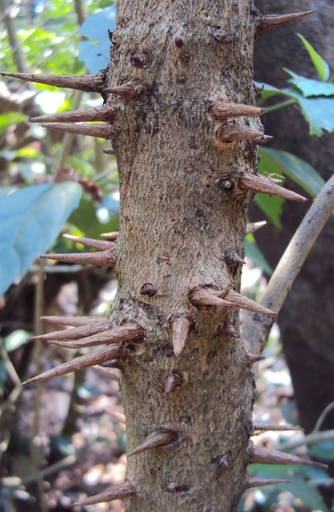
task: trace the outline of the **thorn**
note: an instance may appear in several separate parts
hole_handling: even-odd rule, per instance
[[[146,295],[150,297],[152,297],[156,295],[157,293],[157,288],[154,284],[150,283],[145,283],[140,289],[140,294],[142,295]]]
[[[142,444],[141,444],[128,454],[128,457],[132,456],[151,449],[163,446],[169,445],[176,442],[178,437],[177,432],[167,429],[163,428],[159,428],[150,433],[146,438]]]
[[[151,54],[148,50],[142,49],[144,50],[136,50],[132,52],[130,59],[130,63],[133,67],[141,69],[147,69],[151,64],[153,59]]]
[[[269,177],[262,175],[256,175],[249,172],[246,172],[240,175],[238,184],[239,188],[246,191],[251,190],[257,192],[268,194],[272,196],[278,196],[287,199],[303,202],[308,201],[305,197],[284,188],[278,185],[272,181]]]
[[[246,261],[241,258],[234,249],[228,249],[224,252],[224,256],[227,264],[229,265],[246,264]]]
[[[236,331],[232,325],[229,325],[226,330],[226,333],[227,335],[236,339],[240,338],[240,334]]]
[[[221,99],[218,99],[213,102],[209,108],[209,114],[215,119],[219,120],[223,120],[228,118],[232,118],[244,116],[258,116],[264,113],[266,109],[254,106],[227,102]]]
[[[108,88],[103,90],[104,93],[111,93],[122,97],[126,100],[139,100],[147,93],[147,89],[144,85],[140,84],[136,84],[132,82],[128,82],[114,87]]]
[[[76,502],[72,506],[84,506],[99,503],[107,502],[119,499],[124,499],[128,497],[136,495],[136,490],[134,486],[129,482],[127,482],[121,486],[112,488],[104,492]]]
[[[256,36],[261,35],[266,32],[275,30],[278,28],[298,19],[311,14],[315,12],[313,9],[309,11],[301,12],[297,13],[293,13],[280,15],[275,14],[262,16],[260,22],[259,26],[257,28],[256,32]]]
[[[86,325],[75,327],[41,335],[38,335],[27,338],[29,342],[38,340],[42,341],[57,340],[66,340],[70,339],[74,340],[79,339],[83,337],[94,335],[98,333],[103,332],[111,328],[111,323],[105,319],[100,322],[95,322],[90,325]]]
[[[183,381],[182,375],[178,372],[174,370],[170,371],[168,370],[162,373],[161,379],[166,395],[168,395],[177,387],[182,385]]]
[[[103,149],[103,153],[108,154],[114,155],[115,154],[115,150],[112,148],[105,148],[107,149]]]
[[[229,307],[237,307],[237,305],[231,302],[219,297],[211,292],[213,290],[211,287],[209,288],[196,287],[190,291],[189,295],[189,299],[192,304],[197,307],[206,306]]]
[[[206,290],[216,296],[223,299],[227,302],[230,301],[233,306],[250,311],[276,316],[275,312],[242,295],[229,287],[224,290],[217,290],[211,287]]]
[[[72,349],[91,347],[103,344],[109,344],[121,342],[123,343],[127,341],[142,342],[144,334],[140,326],[134,322],[130,322],[121,326],[116,326],[107,330],[105,329],[99,333],[79,339],[72,338],[71,334],[71,330],[67,330],[68,336],[65,338],[69,341],[61,341],[60,338],[52,338],[49,334],[43,336],[49,336],[48,341],[52,344]],[[64,340],[63,336],[62,340]]]
[[[105,317],[93,316],[89,317],[89,316],[84,317],[78,316],[41,316],[41,320],[48,321],[46,322],[57,324],[69,326],[78,327],[85,325],[89,325],[93,323],[105,322],[108,319]]]
[[[109,411],[112,416],[118,421],[123,424],[127,424],[126,423],[125,415],[115,411]]]
[[[105,105],[100,107],[86,110],[77,110],[66,112],[62,112],[55,114],[33,117],[29,118],[29,122],[34,123],[66,123],[85,122],[94,121],[92,122],[101,121],[112,122],[114,118],[114,113],[112,109],[111,105]]]
[[[114,368],[120,370],[122,373],[124,370],[124,368],[118,360],[111,360],[104,363],[101,363],[100,366],[106,368]]]
[[[65,75],[33,74],[27,73],[16,73],[0,72],[1,75],[19,79],[25,81],[44,84],[62,88],[66,88],[90,92],[98,92],[102,91],[104,81],[103,79],[103,75],[99,73],[94,75],[83,75],[79,76]]]
[[[58,376],[77,371],[82,370],[88,367],[103,363],[111,359],[120,358],[124,358],[123,345],[121,344],[116,344],[105,348],[76,358],[71,361],[64,363],[37,376],[29,379],[21,384],[21,386],[49,379]]]
[[[293,464],[311,466],[327,469],[328,467],[327,465],[309,459],[305,459],[298,456],[277,451],[258,446],[251,445],[251,450],[249,463],[272,464],[279,464],[286,465]]]
[[[77,123],[46,123],[42,125],[43,127],[62,132],[95,137],[99,138],[108,139],[110,138],[110,125],[107,123],[99,124]]]
[[[184,43],[184,41],[182,37],[180,36],[175,36],[174,41],[175,46],[179,49],[183,47]]]
[[[219,141],[223,143],[230,143],[236,141],[242,140],[246,140],[254,142],[257,144],[263,144],[267,142],[273,138],[272,136],[264,135],[261,131],[255,130],[251,127],[243,126],[231,123],[222,125],[218,128],[216,132],[216,136]]]
[[[97,240],[89,238],[84,237],[80,237],[67,234],[63,234],[62,237],[66,239],[86,246],[91,247],[100,251],[112,250],[114,248],[114,244],[110,242],[102,240]]]
[[[287,479],[263,479],[255,477],[249,477],[244,488],[247,489],[266,486],[268,485],[272,485],[286,483],[291,483],[291,480]]]
[[[258,221],[260,222],[249,223],[246,227],[246,235],[254,232],[263,227],[267,224],[267,221]]]
[[[290,425],[289,424],[283,425],[271,425],[267,424],[253,423],[253,435],[257,435],[257,433],[259,433],[269,431],[294,431],[296,430],[301,431],[305,430],[302,427]]]
[[[118,231],[114,231],[116,232],[103,233],[99,236],[106,238],[111,241],[116,241],[118,237],[119,233]]]
[[[115,253],[113,249],[108,251],[104,251],[87,253],[80,253],[48,254],[44,254],[40,255],[40,258],[45,259],[49,259],[64,262],[83,264],[89,264],[99,266],[103,266],[111,268],[114,267],[116,261],[115,258]]]
[[[169,321],[172,328],[172,338],[174,355],[177,356],[181,355],[185,345],[188,336],[191,331],[194,327],[194,323],[190,316],[181,314],[173,314]]]
[[[251,354],[246,354],[245,359],[246,357],[246,366],[249,368],[254,364],[261,361],[262,360],[266,359],[264,358],[266,357],[262,356]]]

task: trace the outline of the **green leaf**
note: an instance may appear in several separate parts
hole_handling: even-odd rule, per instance
[[[294,91],[290,91],[288,96],[295,98],[300,107],[303,114],[310,126],[310,135],[322,136],[324,129],[330,133],[334,130],[334,99],[320,97],[309,99],[310,98],[305,98],[299,93]]]
[[[308,451],[309,455],[313,458],[318,459],[325,461],[333,461],[334,459],[334,441],[333,441],[327,440],[329,441],[324,441],[314,444],[313,444],[308,447]]]
[[[0,197],[0,217],[2,221],[0,227],[0,294],[3,294],[14,280],[23,276],[27,271],[34,260],[41,252],[45,252],[54,240],[71,213],[77,207],[82,191],[81,186],[74,182],[66,182],[58,184],[43,184],[24,188],[4,197]]]
[[[330,69],[328,63],[317,53],[313,47],[301,34],[297,33],[298,38],[299,37],[307,51],[311,59],[314,66],[317,71],[319,76],[322,81],[327,81],[330,76]]]
[[[73,224],[86,236],[93,238],[104,232],[114,231],[118,229],[118,224],[119,220],[117,215],[104,224],[99,221],[97,214],[97,209],[98,209],[92,200],[88,195],[84,194],[77,209],[73,212],[69,220]]]
[[[273,173],[287,176],[312,196],[316,196],[321,190],[325,183],[323,179],[312,166],[303,160],[288,152],[270,148],[259,148],[260,164],[259,169],[263,172]]]
[[[7,370],[5,362],[1,359],[0,360],[0,390],[4,389],[3,388],[3,386],[7,378]]]
[[[279,95],[286,95],[284,91],[268,84],[261,82],[254,81],[254,85],[258,88],[260,96],[261,96],[261,100],[265,100],[274,96]]]
[[[326,82],[323,82],[316,80],[297,75],[297,74],[285,68],[285,71],[289,73],[292,78],[288,80],[291,83],[299,90],[304,97],[320,97],[318,96],[333,97],[334,95],[334,84]]]
[[[262,268],[267,275],[272,275],[272,270],[269,264],[260,250],[257,246],[254,239],[255,238],[251,239],[248,235],[245,239],[245,247],[246,255],[253,263],[257,268]]]
[[[256,203],[258,207],[274,225],[278,229],[282,228],[280,219],[282,212],[282,207],[285,200],[279,197],[271,197],[265,194],[256,194],[254,198],[254,202]]]
[[[13,331],[12,333],[5,337],[3,341],[6,351],[9,352],[16,350],[27,343],[27,338],[32,335],[31,334],[30,332],[24,330],[18,329],[20,330]]]

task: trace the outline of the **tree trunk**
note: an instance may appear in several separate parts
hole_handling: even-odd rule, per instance
[[[113,110],[116,116],[112,130],[112,140],[118,162],[121,205],[116,271],[119,281],[118,293],[111,311],[112,323],[135,321],[145,330],[144,341],[127,354],[121,385],[127,424],[128,454],[151,435],[157,444],[167,444],[128,457],[127,479],[136,487],[136,495],[130,498],[127,510],[141,512],[164,510],[202,512],[234,511],[244,488],[248,457],[247,448],[252,426],[251,419],[253,388],[253,375],[248,367],[244,347],[232,336],[230,327],[238,328],[238,310],[234,308],[201,306],[191,293],[197,287],[213,287],[218,290],[240,289],[241,264],[227,254],[236,254],[243,258],[246,217],[251,195],[237,187],[238,178],[246,171],[255,171],[257,161],[255,144],[246,140],[226,143],[219,141],[215,132],[224,122],[215,120],[208,112],[211,102],[218,99],[238,103],[254,104],[252,61],[255,21],[251,14],[252,1],[248,0],[218,2],[211,0],[204,2],[148,0],[143,3],[124,0],[118,3],[117,28],[112,37],[113,46],[108,86],[112,93]],[[250,117],[237,123],[259,130],[259,120]],[[182,352],[183,337],[188,328],[190,332]],[[170,394],[166,386],[174,382],[176,386]]]

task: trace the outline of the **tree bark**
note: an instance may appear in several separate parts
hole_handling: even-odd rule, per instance
[[[118,162],[121,205],[116,271],[119,281],[118,293],[111,310],[111,319],[117,326],[126,321],[136,321],[144,328],[145,338],[142,344],[134,344],[125,361],[121,387],[126,416],[128,453],[134,450],[152,433],[169,443],[128,457],[127,478],[136,488],[136,495],[128,499],[127,511],[142,512],[164,510],[202,512],[234,511],[245,486],[253,393],[253,375],[248,366],[244,347],[231,333],[230,326],[238,327],[238,308],[199,306],[191,303],[189,293],[197,287],[211,286],[218,290],[240,289],[241,264],[226,257],[231,251],[243,258],[246,215],[252,195],[237,188],[238,178],[246,171],[255,172],[257,160],[255,143],[245,140],[226,143],[217,141],[216,130],[224,122],[215,120],[207,113],[211,102],[219,98],[229,102],[253,105],[255,100],[252,65],[255,18],[250,0],[190,2],[186,0],[148,0],[141,2],[123,0],[118,3],[117,28],[112,37],[113,47],[108,82],[108,88],[116,117],[112,129],[112,140]],[[236,122],[258,130],[260,126],[258,119],[249,117]],[[166,392],[166,381],[177,376],[177,384],[172,392]],[[172,335],[176,344],[182,352],[178,357],[173,354]],[[182,350],[182,337],[189,326],[190,333]]]

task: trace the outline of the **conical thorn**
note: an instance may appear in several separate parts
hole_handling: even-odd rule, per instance
[[[170,319],[170,324],[172,328],[172,337],[173,349],[175,356],[180,356],[184,348],[187,338],[189,334],[194,327],[194,323],[189,315],[179,314],[174,314]]]
[[[113,250],[114,248],[114,244],[108,241],[102,240],[97,240],[89,238],[84,237],[80,237],[67,234],[63,234],[62,236],[66,239],[98,250],[99,251]]]
[[[305,197],[298,194],[292,191],[286,189],[273,182],[269,177],[262,175],[256,175],[249,172],[244,172],[246,173],[241,174],[239,178],[238,187],[243,190],[247,191],[249,190],[266,194],[273,196],[278,196],[287,199],[302,202],[308,201]]]
[[[83,317],[79,316],[42,316],[41,319],[50,323],[69,326],[78,327],[86,325],[90,325],[93,323],[99,323],[104,322],[108,319],[106,317],[92,316],[87,316]]]
[[[250,117],[251,116],[258,116],[265,112],[264,108],[248,105],[227,102],[221,99],[218,99],[213,102],[209,108],[209,114],[215,119],[219,120],[223,120],[228,118],[232,118],[244,116]]]
[[[240,338],[240,334],[236,331],[232,325],[229,325],[226,329],[226,334],[230,337],[232,337],[236,339]]]
[[[32,336],[28,338],[28,341],[34,341],[38,340],[42,341],[59,340],[77,340],[84,337],[89,337],[105,331],[112,328],[112,324],[107,320],[105,319],[100,322],[93,322],[92,324],[75,327],[41,335]]]
[[[240,264],[242,265],[246,264],[246,261],[238,255],[238,254],[234,249],[230,248],[231,249],[227,249],[224,253],[224,258],[227,264],[231,266],[232,265],[236,265]]]
[[[129,453],[128,452],[128,456],[132,456],[148,450],[172,444],[176,442],[178,438],[178,434],[174,431],[167,429],[163,428],[159,428],[150,433],[146,438],[142,444],[141,444]]]
[[[40,255],[40,258],[45,259],[49,259],[64,262],[80,264],[89,264],[97,266],[102,266],[110,268],[113,268],[116,262],[114,249],[113,250],[105,251],[86,253],[80,253],[48,254],[44,254]]]
[[[106,491],[91,497],[75,502],[73,506],[83,506],[90,505],[98,503],[108,502],[119,499],[125,499],[132,496],[136,495],[136,491],[135,486],[128,482],[120,486],[112,488]]]
[[[255,477],[249,477],[246,483],[245,488],[246,489],[261,487],[269,485],[273,485],[289,483],[292,481],[288,479],[263,479]]]
[[[112,416],[118,421],[123,424],[126,424],[126,420],[125,415],[120,413],[116,411],[109,411]]]
[[[166,395],[168,395],[177,387],[181,386],[183,382],[183,379],[181,373],[175,370],[169,371],[171,370],[167,370],[162,373],[161,377],[161,381]]]
[[[252,354],[246,354],[245,356],[246,362],[246,366],[249,368],[254,364],[261,361],[265,359],[265,357],[263,356]]]
[[[253,142],[257,144],[263,144],[267,142],[274,137],[266,135],[259,131],[254,129],[250,127],[231,123],[227,123],[219,127],[216,132],[216,137],[219,142],[226,143],[231,143],[237,141],[243,140],[247,140]]]
[[[115,150],[112,148],[105,148],[104,150],[103,148],[103,153],[108,154],[114,155],[115,154]]]
[[[261,17],[260,22],[256,30],[256,37],[266,32],[275,30],[291,22],[299,19],[310,14],[314,13],[314,9],[309,11],[301,12],[297,13],[293,13],[280,15],[277,14],[265,15]]]
[[[293,464],[311,466],[327,469],[328,467],[327,465],[309,459],[305,459],[298,456],[269,449],[260,446],[250,445],[250,454],[249,463],[272,464],[279,464],[286,465]]]
[[[263,424],[254,422],[253,425],[253,435],[256,435],[263,432],[270,431],[301,431],[305,430],[302,427],[290,425],[289,424],[281,425],[277,425]]]
[[[109,139],[110,137],[110,127],[109,123],[94,124],[84,123],[43,123],[42,126],[46,128],[67,133],[72,133],[80,135],[90,136],[98,138]]]
[[[89,92],[98,92],[102,91],[104,82],[103,75],[101,74],[75,76],[77,75],[57,75],[41,74],[19,73],[0,72],[1,75],[19,79],[25,81],[44,84],[62,88],[66,88]]]
[[[94,122],[99,121],[112,122],[114,119],[114,113],[110,105],[105,105],[100,107],[86,110],[78,110],[47,115],[29,118],[29,122],[34,123],[64,123],[87,122],[91,121]]]
[[[92,353],[81,356],[76,358],[71,361],[62,364],[22,383],[22,386],[49,379],[58,376],[77,371],[82,370],[88,367],[100,364],[112,359],[119,358],[124,358],[123,345],[121,344],[116,344]]]
[[[192,289],[189,293],[189,299],[192,304],[198,308],[208,306],[225,307],[229,308],[238,306],[230,301],[229,301],[219,297],[211,292],[212,288],[204,288],[199,286]]]
[[[121,326],[116,326],[112,328],[106,329],[97,334],[85,337],[81,339],[76,339],[72,338],[73,341],[71,341],[71,330],[68,330],[68,335],[66,339],[70,341],[61,341],[60,339],[52,338],[49,334],[43,336],[48,336],[48,341],[52,344],[72,349],[75,349],[91,347],[103,344],[122,343],[129,341],[138,342],[142,342],[144,335],[143,331],[137,323],[133,322],[129,322]]]
[[[246,227],[246,235],[254,232],[263,227],[267,224],[267,221],[258,221],[260,222],[249,223]]]
[[[117,231],[113,231],[115,232],[103,233],[100,236],[109,240],[110,241],[116,241],[119,235],[119,232]]]
[[[211,287],[207,289],[211,294],[223,299],[227,302],[231,301],[234,307],[236,307],[250,311],[269,315],[276,316],[275,312],[242,295],[234,290],[230,286],[223,290],[217,290]]]
[[[133,82],[128,82],[123,84],[105,89],[104,89],[103,93],[111,93],[122,97],[126,100],[132,100],[136,101],[142,99],[147,92],[147,88],[141,84],[137,84]]]

